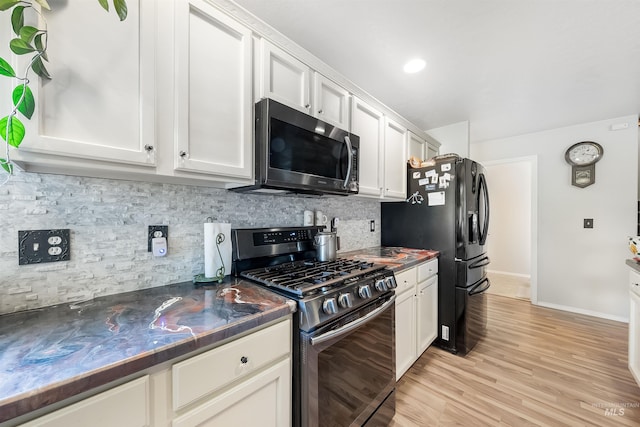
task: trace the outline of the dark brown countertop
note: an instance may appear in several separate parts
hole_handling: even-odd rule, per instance
[[[0,423],[100,386],[247,331],[292,313],[296,306],[295,302],[244,280],[229,278],[223,283],[210,286],[195,286],[190,282],[101,297],[85,302],[67,304],[0,316]]]
[[[352,251],[339,253],[340,257],[364,260],[378,264],[384,264],[394,271],[399,271],[410,268],[417,265],[434,258],[440,255],[438,251],[431,250],[415,249],[400,247],[380,247],[373,247]]]

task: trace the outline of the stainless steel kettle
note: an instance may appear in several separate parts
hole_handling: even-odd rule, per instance
[[[316,249],[316,256],[319,261],[334,261],[336,258],[336,249],[337,247],[336,242],[337,240],[335,232],[327,232],[321,231],[316,234],[314,238],[314,246]]]

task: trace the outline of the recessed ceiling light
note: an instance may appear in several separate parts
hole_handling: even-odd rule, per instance
[[[404,66],[404,72],[409,73],[416,73],[420,71],[425,68],[426,64],[425,60],[419,59],[414,59],[407,62]]]

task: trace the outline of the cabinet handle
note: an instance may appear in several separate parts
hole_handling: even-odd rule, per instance
[[[188,154],[184,151],[180,151],[179,154],[180,157],[184,159],[187,155]]]
[[[318,109],[318,114],[322,114],[323,112],[323,111],[321,108],[319,111]]]
[[[240,360],[242,364],[244,364],[248,363],[248,358],[246,356],[242,356]]]
[[[144,146],[144,149],[148,152],[150,152],[154,150],[154,147],[151,145],[148,144]]]
[[[305,108],[308,109],[310,108],[310,104],[305,104]]]

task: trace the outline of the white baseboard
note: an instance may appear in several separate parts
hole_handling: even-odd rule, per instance
[[[629,319],[621,316],[617,316],[605,313],[568,306],[538,301],[535,305],[544,307],[554,309],[586,315],[625,323],[629,323]]]
[[[487,273],[493,274],[497,274],[522,278],[524,278],[530,280],[530,275],[503,271],[491,270],[487,269]]]

